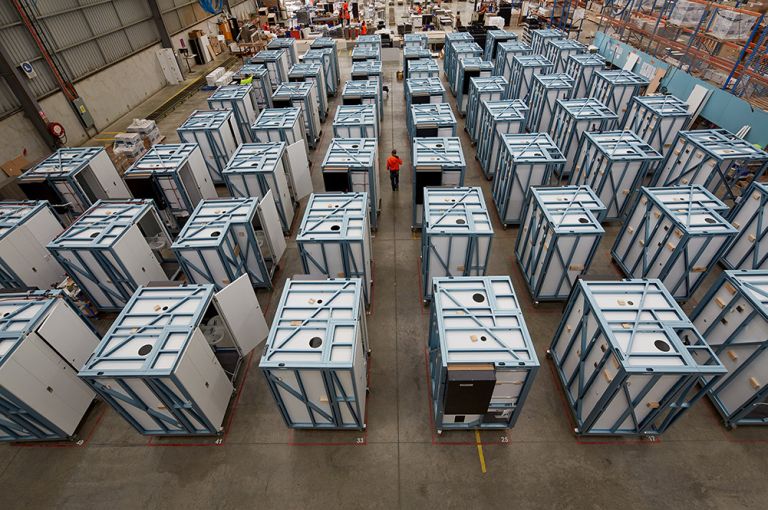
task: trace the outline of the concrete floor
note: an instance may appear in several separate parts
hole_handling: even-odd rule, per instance
[[[405,126],[403,84],[395,80],[396,64],[384,66],[391,91],[381,129],[380,163],[394,146],[405,159],[400,192],[392,192],[384,181],[380,227],[374,239],[374,301],[368,323],[372,352],[367,432],[296,432],[285,427],[257,367],[259,352],[255,356],[234,403],[226,433],[222,438],[159,440],[140,436],[111,409],[98,404],[82,427],[82,443],[62,445],[0,445],[0,508],[263,508],[610,508],[764,508],[768,492],[768,431],[760,429],[725,430],[709,402],[701,401],[660,440],[576,439],[545,353],[562,315],[562,304],[533,305],[512,255],[517,229],[503,230],[493,212],[495,235],[488,274],[511,274],[542,366],[516,428],[505,432],[449,432],[437,437],[430,423],[425,357],[428,315],[420,299],[419,236],[411,232],[410,144]],[[295,242],[291,241],[275,280],[275,292],[258,292],[270,320],[286,278],[301,271]],[[616,279],[620,277],[608,254],[618,227],[611,225],[587,277]],[[170,144],[177,140],[174,129],[196,108],[203,107],[207,94],[202,91],[159,123]],[[459,130],[468,164],[466,185],[482,187],[491,209],[490,185],[483,177],[460,119]],[[333,98],[318,149],[312,152],[314,189],[323,191],[319,166],[332,136],[331,119],[340,99]],[[349,53],[341,52],[344,79],[349,76]],[[711,284],[716,274],[708,276],[699,295]]]

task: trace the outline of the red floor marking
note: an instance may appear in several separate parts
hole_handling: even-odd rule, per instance
[[[237,389],[237,393],[230,412],[229,416],[226,421],[224,428],[224,432],[220,439],[215,439],[210,443],[157,443],[153,442],[156,437],[168,437],[166,436],[150,436],[145,446],[152,447],[200,447],[223,446],[225,443],[241,397],[242,397],[243,389],[249,373],[255,351],[252,351],[246,359],[245,370],[241,381]],[[216,436],[207,436],[213,438]]]

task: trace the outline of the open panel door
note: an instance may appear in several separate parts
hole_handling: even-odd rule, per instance
[[[247,273],[243,274],[233,282],[215,294],[214,303],[220,316],[228,326],[233,335],[233,339],[241,357],[246,355],[268,336],[269,329]]]
[[[294,194],[294,199],[298,201],[312,193],[313,189],[309,168],[305,140],[301,139],[287,147],[287,151],[289,164],[289,175]]]
[[[276,265],[281,258],[286,248],[286,243],[276,205],[273,197],[272,190],[269,190],[258,204],[257,208],[262,227],[265,233],[267,240],[271,247],[271,251],[274,257],[274,262]]]

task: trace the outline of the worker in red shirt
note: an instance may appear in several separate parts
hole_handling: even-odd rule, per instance
[[[361,25],[361,35],[367,35],[367,27],[365,21],[363,21]]]
[[[399,189],[399,174],[400,166],[404,163],[397,155],[397,151],[393,149],[390,156],[386,162],[386,166],[389,171],[390,178],[393,192]]]

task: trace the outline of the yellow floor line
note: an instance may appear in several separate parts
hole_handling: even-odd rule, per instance
[[[481,439],[479,431],[475,430],[476,445],[481,468],[481,471],[484,475],[487,471],[486,468],[486,464],[483,451]]]

